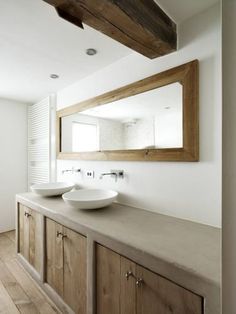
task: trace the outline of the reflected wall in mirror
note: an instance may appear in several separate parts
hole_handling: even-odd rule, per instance
[[[118,100],[114,102],[89,109],[62,118],[61,138],[62,144],[62,152],[78,152],[95,151],[118,150],[146,149],[167,148],[178,148],[183,147],[183,142],[182,85],[177,82],[139,94]]]
[[[91,160],[153,160],[198,161],[198,62],[195,60],[191,62],[161,73],[105,94],[64,109],[58,112],[58,158],[69,158]]]

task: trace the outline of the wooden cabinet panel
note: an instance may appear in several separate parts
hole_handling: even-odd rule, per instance
[[[30,210],[26,207],[20,204],[19,209],[19,214],[18,212],[19,218],[19,251],[24,257],[28,262],[29,260],[29,219],[26,215],[29,211]]]
[[[70,308],[77,314],[86,314],[87,292],[87,242],[85,237],[47,218],[46,221],[46,281],[61,297]]]
[[[41,215],[36,212],[32,210],[29,210],[30,215],[29,222],[30,220],[29,237],[29,261],[32,266],[40,273],[41,269],[42,251],[42,241],[41,236],[42,238],[42,227],[41,229],[42,223],[42,219]]]
[[[42,224],[42,218],[40,214],[29,208],[20,204],[19,209],[19,214],[18,212],[19,217],[18,221],[19,227],[19,251],[30,264],[40,273],[42,264],[41,260],[42,252],[42,245],[41,236],[42,232],[41,228]]]
[[[121,308],[121,314],[136,314],[136,283],[135,279],[136,273],[136,264],[133,262],[127,259],[128,258],[121,257],[121,281],[120,279],[121,287],[121,300],[120,304]]]
[[[103,314],[107,313],[112,314],[120,314],[120,270],[121,272],[120,266],[121,264],[120,255],[97,244],[96,251],[96,277],[97,299],[97,314]]]
[[[97,267],[97,281],[96,285],[97,289],[97,314],[102,314],[106,313],[113,314],[203,314],[203,298],[176,284],[148,270],[110,250],[98,244],[96,249]]]
[[[62,235],[63,227],[50,219],[46,219],[46,281],[59,295],[63,297],[63,241],[62,237],[58,236],[59,231]]]
[[[64,289],[63,296],[64,300],[72,309],[75,313],[82,314],[86,314],[86,297],[87,293],[86,289],[87,285],[87,251],[86,238],[83,236],[69,229],[64,227],[63,230],[63,234],[65,235],[64,240]]]
[[[202,298],[199,296],[183,288],[160,276],[142,267],[137,265],[137,278],[144,280],[137,287],[137,314],[181,314],[202,314]]]
[[[106,313],[113,314],[136,314],[136,298],[135,283],[134,276],[136,271],[136,267],[135,263],[104,247],[97,244],[96,252],[96,256],[97,276],[96,280],[97,294],[97,314],[102,314]]]

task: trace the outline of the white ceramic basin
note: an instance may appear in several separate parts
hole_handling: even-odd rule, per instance
[[[65,202],[72,207],[79,209],[92,209],[101,208],[109,205],[114,201],[115,201],[118,195],[118,193],[114,191],[110,190],[92,189],[83,189],[79,190],[73,191],[63,194],[62,197]]]
[[[31,188],[32,192],[42,196],[57,196],[67,192],[73,189],[74,185],[73,183],[63,182],[57,182],[53,183],[45,183],[32,185]]]

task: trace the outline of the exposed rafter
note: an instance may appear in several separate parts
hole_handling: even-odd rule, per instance
[[[60,17],[82,28],[84,23],[103,33],[136,51],[152,59],[169,53],[176,50],[177,37],[175,24],[153,0],[43,0],[55,7]]]

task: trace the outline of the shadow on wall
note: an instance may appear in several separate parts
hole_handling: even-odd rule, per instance
[[[186,48],[186,46],[191,45],[196,41],[200,40],[208,34],[214,32],[215,29],[218,28],[220,29],[220,26],[216,18],[217,14],[220,21],[221,17],[220,8],[220,1],[218,5],[214,5],[205,12],[203,12],[185,21],[179,25],[178,26],[178,32],[179,36],[178,41],[178,51],[182,49],[182,48]],[[188,22],[190,25],[191,23],[191,27],[187,27]],[[202,20],[202,23],[199,23],[199,20]]]

